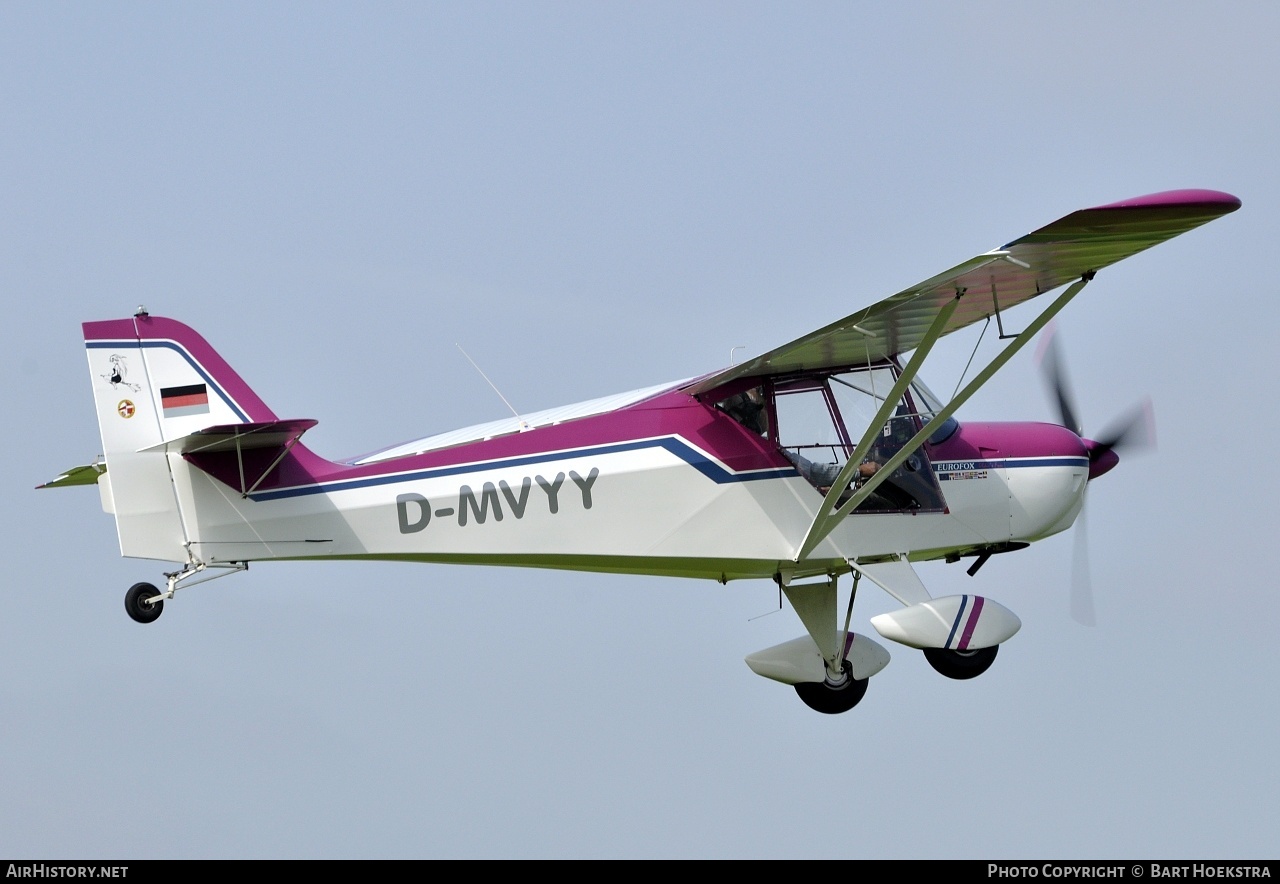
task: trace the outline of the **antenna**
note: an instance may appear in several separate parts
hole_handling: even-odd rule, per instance
[[[521,431],[532,429],[517,412],[512,405],[472,358],[466,352],[459,343],[455,342],[455,345],[464,356],[500,398],[520,423]]]

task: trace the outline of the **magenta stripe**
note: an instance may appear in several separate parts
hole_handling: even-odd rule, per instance
[[[532,456],[548,452],[674,436],[699,447],[735,473],[792,468],[790,462],[762,438],[688,394],[675,390],[615,411],[538,429],[361,466],[331,462],[298,443],[263,485],[265,489],[339,480],[347,481],[413,470],[429,469],[490,460]],[[143,316],[130,319],[83,323],[84,336],[88,343],[131,340],[179,348],[252,422],[270,423],[278,418],[203,337],[180,321],[154,316]]]
[[[967,650],[969,642],[976,627],[983,607],[984,601],[983,597],[979,596],[973,596],[974,601],[970,613],[963,630],[960,641],[956,648],[959,650]]]
[[[1241,206],[1241,202],[1237,197],[1224,192],[1202,189],[1182,189],[1150,194],[1096,207],[1093,209],[1128,209],[1162,207],[1184,207],[1207,206],[1219,207],[1230,213]]]
[[[941,444],[930,446],[928,452],[932,461],[963,460],[980,460],[1025,457],[1084,457],[1088,455],[1085,445],[1075,433],[1059,425],[1030,422],[966,422],[961,423],[960,430]]]

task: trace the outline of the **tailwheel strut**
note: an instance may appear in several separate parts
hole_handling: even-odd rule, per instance
[[[137,623],[151,623],[162,614],[164,600],[171,600],[178,589],[196,585],[248,569],[248,562],[220,563],[189,562],[181,570],[165,573],[167,589],[162,591],[150,583],[136,583],[128,590],[125,597],[126,612]]]

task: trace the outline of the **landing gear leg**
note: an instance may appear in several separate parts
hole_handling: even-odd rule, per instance
[[[859,679],[854,677],[852,664],[847,657],[853,637],[850,632],[850,623],[860,575],[856,571],[842,630],[836,624],[836,576],[831,574],[824,583],[804,586],[785,586],[784,590],[824,658],[825,677],[823,681],[798,682],[793,685],[800,699],[813,710],[826,714],[838,714],[850,710],[860,702],[867,691],[870,676]]]
[[[248,564],[244,562],[220,564],[208,564],[202,562],[188,564],[178,571],[166,573],[167,590],[162,592],[150,583],[135,583],[127,592],[125,598],[126,613],[138,623],[151,623],[162,614],[164,601],[173,598],[180,584],[195,585],[237,572],[247,570]],[[204,575],[201,579],[191,580],[204,571],[215,571]]]

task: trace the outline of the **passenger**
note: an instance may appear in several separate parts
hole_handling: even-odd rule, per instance
[[[754,387],[724,400],[718,404],[729,416],[753,432],[763,436],[768,432],[768,415],[765,407],[763,393],[761,387]]]

